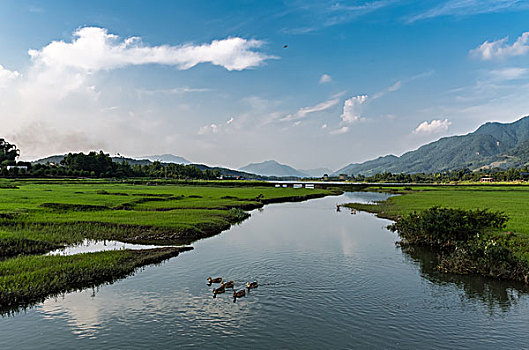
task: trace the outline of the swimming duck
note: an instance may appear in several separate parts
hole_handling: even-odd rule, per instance
[[[208,284],[209,285],[211,285],[213,283],[221,283],[222,281],[222,277],[214,278],[209,277],[207,278]]]
[[[246,287],[249,291],[249,289],[253,289],[258,287],[258,282],[256,281],[252,281],[254,282],[248,282],[246,283]]]
[[[219,294],[223,293],[225,292],[225,288],[222,284],[220,287],[216,288],[213,289],[213,298],[216,298],[216,295]]]
[[[233,300],[235,304],[237,298],[240,298],[245,296],[246,295],[246,291],[244,289],[239,291],[234,291],[233,294]]]
[[[234,288],[234,281],[232,280],[227,282],[222,282],[221,285],[222,287],[227,288]]]

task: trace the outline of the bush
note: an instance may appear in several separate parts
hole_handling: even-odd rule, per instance
[[[387,227],[393,232],[398,231],[400,236],[408,243],[413,244],[436,246],[448,246],[456,242],[465,242],[477,237],[475,236],[487,229],[499,229],[504,228],[508,218],[503,212],[493,212],[487,209],[465,210],[433,207],[419,213],[415,212],[407,216],[403,217],[393,224]]]

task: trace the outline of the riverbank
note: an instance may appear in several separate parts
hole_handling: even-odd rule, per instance
[[[104,283],[109,283],[132,274],[139,268],[146,265],[159,263],[172,257],[177,257],[181,252],[193,249],[190,247],[169,247],[145,250],[135,250],[109,251],[68,256],[21,256],[0,262],[0,313],[5,314],[43,301],[48,297],[86,288],[97,286]]]
[[[200,185],[161,183],[157,185],[118,183],[98,181],[46,182],[25,180],[5,182],[0,191],[0,274],[0,311],[37,302],[48,296],[88,287],[122,278],[133,272],[136,268],[178,255],[185,248],[166,248],[145,250],[140,252],[125,250],[84,254],[68,257],[36,256],[58,248],[79,243],[86,239],[97,240],[114,240],[131,243],[165,245],[188,244],[199,239],[215,235],[246,219],[251,215],[246,211],[262,207],[266,204],[290,201],[300,201],[340,193],[336,190],[279,188],[267,186],[220,186],[206,182]]]
[[[381,202],[369,204],[349,203],[344,206],[358,210],[374,213],[379,217],[394,220],[398,223],[404,220],[417,223],[430,215],[438,221],[443,219],[438,215],[431,215],[431,208],[437,207],[468,211],[488,208],[491,212],[502,212],[509,218],[504,226],[484,229],[476,236],[472,236],[470,240],[456,242],[447,240],[443,246],[431,247],[441,255],[441,262],[438,267],[442,272],[464,274],[473,273],[491,277],[515,280],[527,283],[527,276],[529,269],[529,218],[526,214],[529,210],[529,189],[525,187],[504,185],[506,186],[448,186],[400,187],[382,188],[372,187],[365,190],[388,192],[399,194]],[[422,230],[426,231],[428,226],[445,228],[443,232],[450,230],[449,223],[432,221],[420,228],[414,227],[414,231]],[[411,245],[424,244],[419,240],[415,240]],[[400,236],[408,234],[401,229]],[[404,239],[403,244],[410,244]],[[431,232],[422,232],[427,235]],[[466,215],[461,211],[461,216]]]

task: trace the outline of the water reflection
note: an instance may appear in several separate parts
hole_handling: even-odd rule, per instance
[[[466,298],[476,300],[488,307],[491,314],[497,311],[508,312],[519,303],[521,297],[525,294],[529,293],[529,287],[522,283],[513,282],[494,279],[481,276],[449,274],[440,272],[437,268],[440,258],[436,252],[426,247],[403,247],[402,252],[407,261],[410,261],[420,267],[421,276],[436,284],[441,285],[453,284],[462,290],[464,294],[462,301]]]
[[[188,332],[192,329],[206,329],[213,326],[222,334],[226,336],[233,334],[244,325],[251,312],[255,313],[263,306],[256,302],[250,309],[247,304],[250,297],[241,299],[234,303],[230,293],[222,294],[213,299],[210,287],[205,282],[200,285],[198,294],[196,289],[188,286],[177,287],[169,293],[164,289],[159,291],[142,289],[121,290],[110,286],[103,286],[98,290],[87,290],[71,293],[55,298],[51,298],[35,308],[44,319],[56,321],[62,319],[67,323],[70,330],[77,338],[97,339],[105,336],[110,324],[117,323],[122,326],[133,330],[140,324],[144,325],[161,323],[169,317],[174,321],[171,325],[170,333]],[[251,296],[254,302],[259,299],[259,291],[254,290]],[[242,282],[237,286],[242,288]]]
[[[59,255],[63,256],[79,254],[105,251],[120,250],[130,249],[131,250],[140,250],[160,248],[162,245],[147,245],[128,243],[118,241],[110,240],[98,240],[84,239],[81,243],[54,250],[45,255]],[[175,245],[170,245],[171,247],[175,247]],[[182,247],[185,245],[177,245]]]

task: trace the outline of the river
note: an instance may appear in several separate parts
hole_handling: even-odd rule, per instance
[[[395,245],[398,237],[384,227],[390,222],[362,212],[352,215],[349,210],[336,211],[336,203],[385,199],[385,194],[359,192],[295,203],[273,204],[252,212],[251,218],[214,237],[195,242],[194,249],[157,266],[148,266],[130,277],[111,284],[50,299],[27,310],[0,319],[0,349],[77,349],[218,348],[245,347],[249,349],[396,348],[496,349],[529,347],[529,294],[525,286],[468,276],[442,275],[435,271],[435,255],[423,250],[403,250]],[[207,276],[223,276],[241,289],[244,282],[258,280],[259,287],[234,303],[230,293],[213,296],[206,282]]]

